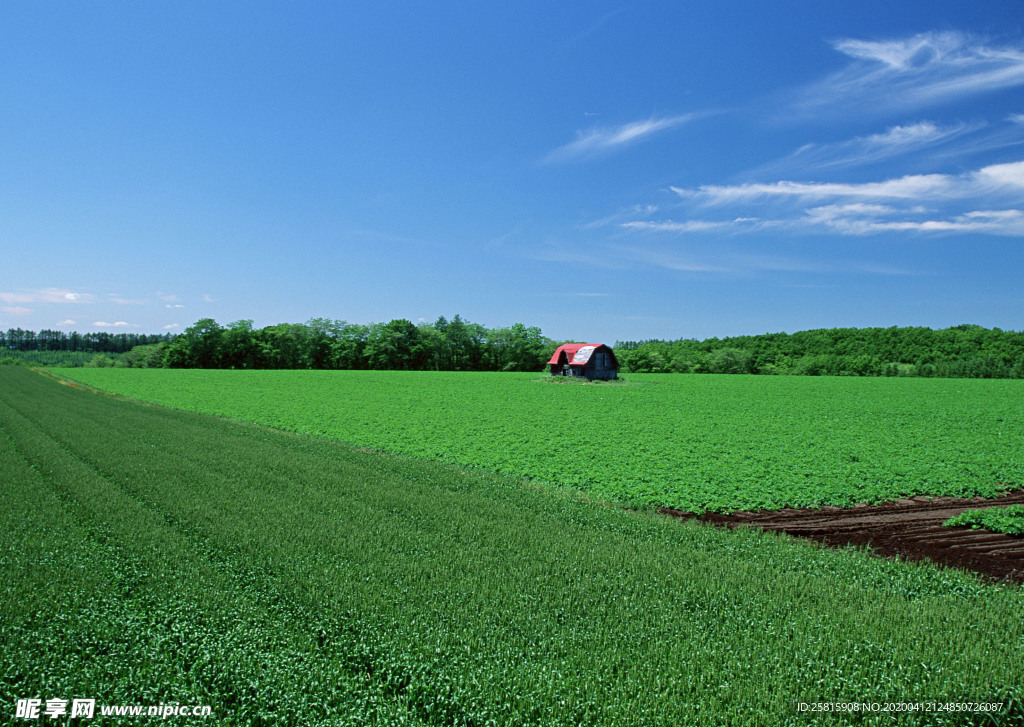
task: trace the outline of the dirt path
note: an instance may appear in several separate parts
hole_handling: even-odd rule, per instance
[[[945,497],[932,498],[920,497],[879,505],[863,505],[847,509],[832,507],[816,509],[740,512],[724,515],[711,513],[699,516],[668,509],[660,509],[665,513],[684,518],[692,518],[730,528],[747,526],[783,532],[833,546],[868,545],[879,555],[910,560],[930,560],[945,566],[970,570],[997,581],[1024,583],[1024,538],[961,527],[943,527],[942,522],[967,510],[1024,503],[1024,490],[998,497],[965,499]]]

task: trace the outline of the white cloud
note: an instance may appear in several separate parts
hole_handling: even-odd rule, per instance
[[[920,107],[990,91],[1024,85],[1024,49],[1020,45],[992,46],[964,34],[953,32],[931,32],[910,37],[878,41],[855,39],[841,39],[832,44],[836,50],[853,60],[848,67],[824,80],[805,89],[797,105],[808,112],[832,107],[848,109],[854,107],[863,112],[882,111]]]
[[[184,304],[167,304],[166,303],[165,308],[172,309],[184,308]]]
[[[927,175],[911,175],[881,182],[859,183],[834,183],[782,181],[770,183],[753,183],[730,186],[708,185],[691,190],[674,187],[669,188],[681,197],[694,199],[709,204],[723,204],[754,200],[769,197],[796,197],[810,199],[817,199],[829,197],[917,199],[951,195],[954,191],[950,176],[938,174]]]
[[[958,175],[935,174],[921,175],[909,175],[879,182],[855,183],[801,182],[786,180],[769,183],[751,183],[731,186],[709,185],[693,189],[670,187],[679,197],[715,205],[751,201],[773,197],[790,197],[810,200],[827,198],[913,200],[929,201],[972,198],[992,194],[1019,196],[1024,189],[1024,161],[988,166],[976,171]]]
[[[938,174],[912,175],[876,182],[852,183],[782,181],[725,186],[709,185],[694,189],[670,188],[683,202],[683,206],[718,207],[740,208],[744,214],[723,219],[655,220],[645,219],[621,223],[620,227],[628,230],[682,234],[708,232],[742,233],[771,228],[798,230],[822,230],[845,235],[863,235],[887,232],[929,233],[968,233],[1013,236],[1024,236],[1024,165],[1024,161],[992,165],[958,175]]]
[[[829,144],[806,144],[789,156],[758,168],[753,173],[759,176],[797,168],[801,170],[838,168],[869,164],[943,145],[983,128],[984,124],[968,124],[964,123],[942,126],[930,121],[923,121],[912,124],[891,127],[883,132]],[[999,134],[989,139],[986,148],[1019,143],[1018,139]]]
[[[973,179],[981,186],[988,186],[994,191],[1008,191],[1019,190],[1024,191],[1024,161],[1019,162],[991,165],[983,168],[973,175]]]
[[[660,245],[637,244],[633,245],[610,245],[602,250],[603,256],[616,259],[624,267],[656,268],[684,274],[715,275],[744,278],[768,273],[853,274],[900,276],[920,275],[921,271],[887,265],[855,260],[834,260],[808,259],[783,255],[751,254],[721,247],[693,252]],[[579,259],[575,262],[594,264],[592,260]]]
[[[60,288],[47,288],[38,290],[22,292],[0,292],[0,301],[10,303],[89,303],[95,300],[95,295],[76,292]]]
[[[108,299],[112,302],[121,305],[146,305],[149,301],[142,299],[131,299],[112,293],[108,295]]]
[[[170,330],[178,328],[182,327],[180,326],[182,325],[178,323],[174,323],[172,324],[164,325],[162,328],[165,330]]]
[[[6,306],[1,309],[6,313],[12,315],[25,315],[33,312],[33,309],[28,308],[21,306],[6,307]]]
[[[974,211],[944,219],[898,220],[884,220],[870,215],[852,214],[854,215],[832,214],[811,218],[817,223],[823,224],[843,234],[864,235],[891,232],[948,233],[979,233],[1012,236],[1024,235],[1024,210],[996,210],[994,211]]]
[[[731,267],[709,262],[693,257],[684,255],[677,251],[671,251],[622,246],[615,248],[629,258],[638,262],[660,268],[681,272],[712,273],[734,273],[738,271]]]
[[[680,116],[657,118],[632,122],[615,127],[596,127],[583,131],[579,131],[575,140],[557,149],[546,157],[545,161],[550,162],[565,161],[587,157],[635,143],[658,132],[678,126],[696,118],[699,114],[685,114]]]
[[[596,229],[614,225],[618,225],[625,221],[634,220],[639,217],[648,217],[658,212],[659,208],[655,205],[633,205],[633,206],[599,219],[590,222],[583,225],[584,229]]]
[[[703,220],[689,220],[678,222],[672,220],[656,221],[633,221],[620,224],[622,228],[660,232],[690,233],[697,232],[734,231],[740,229],[750,230],[755,229],[762,229],[767,226],[773,226],[773,222],[751,217],[741,217],[730,220],[717,221]]]
[[[96,327],[138,327],[137,325],[133,324],[123,321],[110,322],[98,321],[94,321],[92,325]]]
[[[535,259],[550,262],[578,264],[582,264],[605,269],[623,269],[627,267],[621,260],[614,256],[604,254],[599,250],[587,248],[593,252],[587,252],[572,246],[567,246],[558,242],[549,242],[534,254]]]
[[[204,302],[211,303],[216,302],[216,299],[212,297],[212,296],[208,294],[204,294],[203,297]]]
[[[945,34],[930,38],[918,35],[913,38],[882,42],[876,42],[856,40],[841,40],[834,43],[834,48],[851,57],[880,62],[893,69],[903,69],[911,65],[916,56],[919,60],[918,65],[928,57],[934,55],[931,49],[936,44],[955,44],[955,38]]]
[[[859,147],[865,152],[871,155],[879,154],[887,156],[897,153],[902,153],[922,147],[956,134],[962,133],[966,127],[964,123],[953,127],[942,128],[932,122],[925,121],[903,126],[893,126],[884,132],[854,139],[850,145]]]
[[[70,319],[66,319],[59,322],[58,325],[64,326],[71,325],[76,325],[77,321]]]

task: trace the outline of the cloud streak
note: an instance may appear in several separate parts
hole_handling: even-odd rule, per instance
[[[689,220],[678,222],[673,220],[653,221],[634,221],[622,223],[621,227],[626,229],[682,233],[732,231],[743,230],[752,231],[762,229],[773,224],[772,222],[750,217],[741,217],[730,220],[717,221],[701,220]]]
[[[712,233],[747,233],[767,229],[815,230],[846,235],[865,235],[889,232],[926,233],[968,233],[1007,236],[1024,236],[1024,161],[992,165],[959,175],[939,174],[911,175],[875,182],[852,183],[783,181],[734,185],[706,185],[695,189],[671,188],[685,206],[704,212],[723,207],[741,207],[745,213],[722,219],[708,219],[703,215],[681,221],[644,219],[620,223],[620,228],[633,231],[677,234]]]
[[[746,277],[777,273],[852,274],[899,276],[920,275],[919,271],[852,260],[835,260],[831,261],[813,260],[781,255],[750,254],[728,249],[718,249],[710,251],[692,252],[678,249],[644,245],[614,245],[607,249],[618,258],[636,265],[687,274],[708,275],[721,275],[731,277]]]
[[[795,106],[804,112],[817,112],[827,109],[847,109],[853,106],[881,111],[922,107],[993,91],[1024,85],[1024,49],[1020,46],[993,46],[964,34],[955,32],[930,32],[906,38],[877,41],[857,39],[841,39],[833,43],[834,49],[851,59],[850,66],[803,90]]]
[[[828,144],[809,143],[788,156],[756,169],[753,173],[759,176],[795,169],[805,170],[846,168],[871,164],[945,145],[983,128],[985,124],[976,123],[972,124],[960,123],[946,126],[942,126],[930,121],[922,121],[913,124],[894,126],[879,133]],[[989,149],[1019,142],[1015,133],[1012,137],[1006,133],[987,139]]]
[[[7,303],[90,303],[95,300],[95,296],[91,294],[80,293],[60,288],[46,288],[38,290],[21,292],[0,292],[0,301]]]
[[[655,134],[681,125],[697,118],[698,114],[691,113],[672,117],[654,118],[629,123],[614,127],[594,127],[584,131],[579,131],[575,140],[555,150],[545,158],[545,162],[551,163],[570,161],[588,158],[634,144]]]
[[[150,301],[143,299],[130,299],[117,294],[112,293],[107,295],[110,301],[119,305],[146,305],[150,303]]]
[[[908,175],[878,182],[857,183],[801,182],[786,180],[769,183],[752,183],[736,185],[707,185],[694,189],[670,187],[679,197],[713,205],[749,201],[773,197],[789,197],[809,200],[833,197],[856,199],[887,199],[927,201],[970,198],[991,195],[1007,195],[1024,202],[1024,161],[985,166],[976,171],[958,175],[938,174]]]
[[[869,205],[848,205],[844,206],[830,206],[808,210],[807,216],[810,223],[827,227],[842,234],[864,235],[888,232],[948,233],[953,232],[1004,235],[1024,235],[1024,210],[982,210],[969,212],[944,219],[904,219],[886,220],[886,216],[900,214],[900,210],[892,210]]]

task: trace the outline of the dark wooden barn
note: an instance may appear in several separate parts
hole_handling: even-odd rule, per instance
[[[560,375],[564,376],[583,377],[589,380],[598,379],[604,380],[617,378],[618,366],[617,360],[611,348],[604,344],[572,343],[559,346],[548,363],[550,367],[550,373],[554,376]]]

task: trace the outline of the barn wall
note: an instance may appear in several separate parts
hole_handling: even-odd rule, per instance
[[[614,357],[609,347],[605,346],[599,346],[592,354],[584,368],[584,375],[589,379],[612,379],[617,378],[617,369],[614,365]]]
[[[609,367],[605,367],[599,368],[591,362],[589,362],[584,368],[584,375],[589,379],[612,379],[617,378],[617,369]]]

